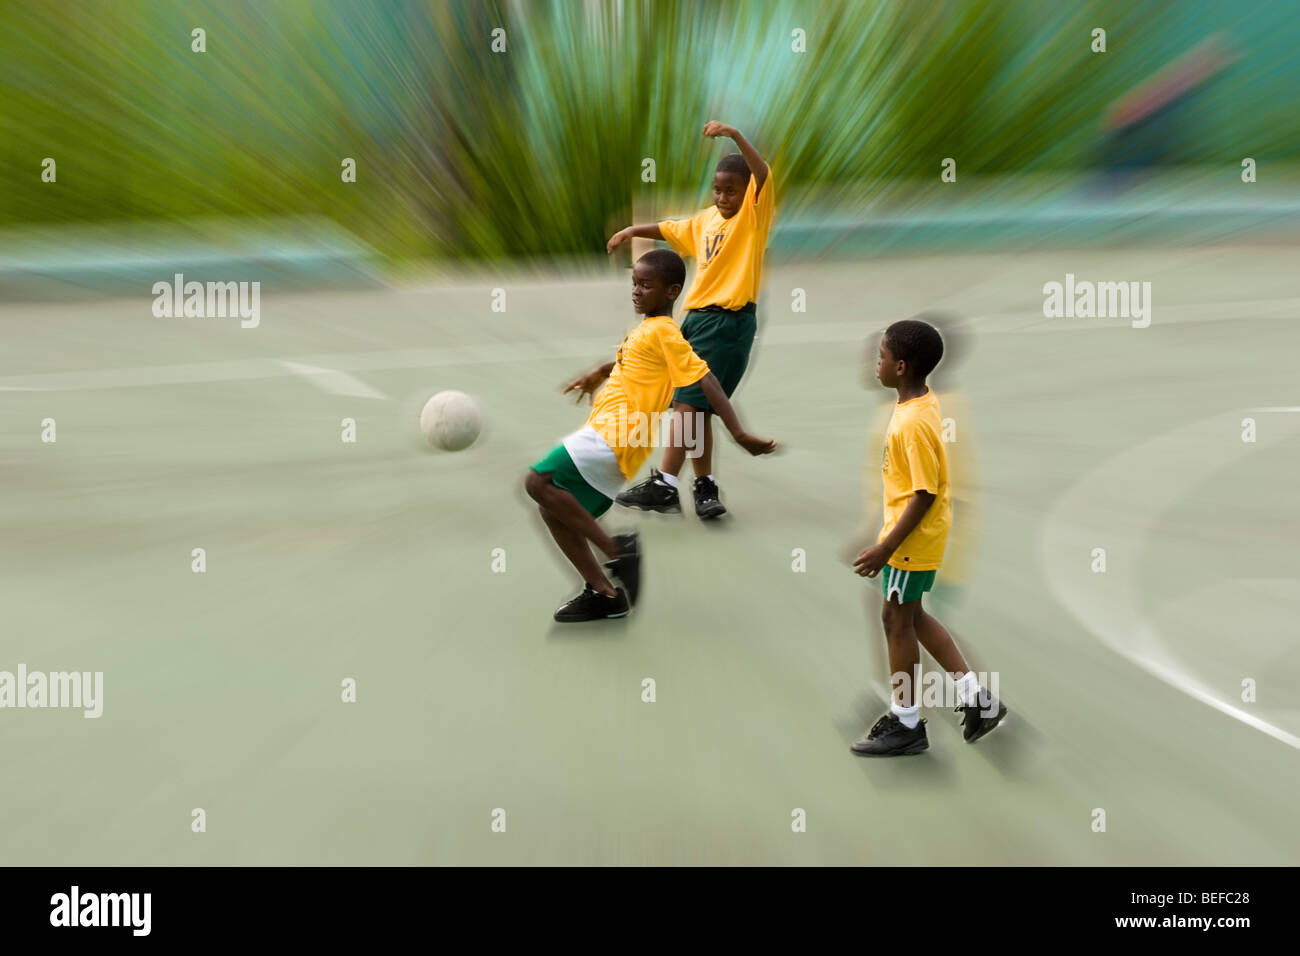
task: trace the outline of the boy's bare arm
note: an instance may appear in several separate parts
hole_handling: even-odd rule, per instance
[[[862,551],[854,562],[854,572],[861,576],[874,577],[908,536],[920,522],[936,497],[933,493],[921,490],[914,493],[899,520],[886,538],[879,543]]]
[[[769,173],[769,167],[755,148],[736,128],[715,121],[711,121],[705,125],[703,135],[711,137],[724,136],[733,139],[745,160],[755,180],[755,195],[759,192],[764,184]]]
[[[607,243],[607,253],[611,253],[624,242],[634,238],[644,238],[658,240],[664,239],[658,224],[654,224],[629,226],[611,236]]]
[[[576,390],[578,394],[575,400],[575,404],[579,404],[585,395],[591,401],[591,397],[610,375],[614,366],[615,362],[608,362],[580,376],[568,385],[564,390],[564,394]]]
[[[715,376],[710,372],[698,382],[712,408],[737,443],[752,455],[768,454],[776,449],[776,440],[762,438],[749,434],[743,429],[735,410]]]

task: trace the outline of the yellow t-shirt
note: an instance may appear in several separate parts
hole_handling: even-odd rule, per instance
[[[614,451],[621,473],[629,479],[635,475],[653,450],[657,435],[659,416],[670,407],[673,389],[696,383],[709,372],[708,365],[695,354],[672,317],[666,316],[646,316],[627,336],[619,349],[614,367],[604,386],[596,394],[587,424],[594,428]]]
[[[761,190],[755,196],[755,178],[751,175],[741,208],[728,220],[713,205],[688,219],[661,221],[658,226],[665,240],[683,257],[694,256],[697,261],[696,277],[685,299],[684,307],[689,310],[715,305],[728,309],[737,309],[757,300],[763,257],[774,213],[774,178],[770,168]]]
[[[885,438],[882,467],[884,514],[884,525],[876,543],[882,542],[896,524],[916,491],[928,491],[937,496],[920,522],[904,540],[888,561],[888,565],[905,570],[932,570],[941,567],[952,520],[951,495],[947,454],[941,438],[942,416],[937,396],[931,388],[925,395],[895,405]]]

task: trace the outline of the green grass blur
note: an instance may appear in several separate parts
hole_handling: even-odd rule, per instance
[[[1055,5],[1032,0],[909,3],[854,0],[697,3],[680,0],[581,3],[306,0],[4,2],[0,11],[0,159],[7,185],[0,195],[0,224],[326,214],[391,258],[540,256],[592,251],[636,209],[666,214],[663,196],[704,196],[713,163],[727,146],[703,141],[698,130],[711,117],[737,125],[773,158],[794,205],[813,193],[869,199],[914,179],[937,184],[940,159],[956,156],[962,174],[1075,171],[1099,163],[1099,120],[1117,98],[1211,34],[1223,33],[1242,56],[1192,101],[1163,140],[1166,161],[1188,164],[1300,158],[1300,134],[1290,110],[1300,86],[1300,64],[1286,34],[1290,5],[1257,0],[1230,5],[1146,0]],[[39,181],[42,158],[58,161],[58,188]],[[339,179],[344,156],[359,162],[355,186]],[[1089,51],[1094,27],[1108,30],[1107,53]],[[207,53],[190,51],[194,27],[206,29]],[[641,183],[642,159],[656,160],[657,182]],[[506,29],[507,52],[490,49],[495,27]],[[792,50],[795,29],[806,35],[806,53]]]

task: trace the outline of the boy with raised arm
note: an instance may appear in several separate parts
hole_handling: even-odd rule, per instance
[[[705,362],[691,350],[672,317],[672,307],[685,282],[685,265],[675,252],[655,249],[640,258],[633,269],[633,305],[643,320],[626,336],[614,360],[578,378],[564,390],[595,397],[586,425],[568,436],[528,472],[524,483],[556,543],[585,581],[584,591],[555,611],[555,621],[574,622],[627,616],[640,588],[640,550],[636,533],[609,536],[597,522],[624,484],[641,467],[654,445],[652,420],[668,409],[674,387],[697,386],[708,399],[737,443],[753,456],[773,452],[777,443],[745,432],[728,398]],[[590,549],[593,544],[610,559],[603,566]],[[606,572],[617,578],[623,587],[615,587]]]
[[[688,313],[681,325],[682,336],[709,366],[728,398],[733,394],[746,369],[756,330],[756,304],[764,253],[774,213],[774,190],[770,167],[740,131],[712,120],[703,127],[705,137],[731,137],[741,152],[724,156],[716,167],[712,189],[713,205],[690,218],[628,227],[608,239],[607,253],[632,237],[667,241],[679,254],[697,258],[697,274],[684,303]],[[701,519],[714,519],[726,513],[713,472],[712,417],[717,407],[697,384],[675,390],[670,435],[664,446],[661,464],[647,479],[618,496],[619,505],[664,513],[680,513],[678,478],[686,454],[682,431],[684,415],[702,422],[702,453],[693,459],[695,512]]]

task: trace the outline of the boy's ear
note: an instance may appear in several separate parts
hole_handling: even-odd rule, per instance
[[[674,301],[680,294],[683,288],[682,284],[672,284],[668,289],[666,294],[670,301]]]

